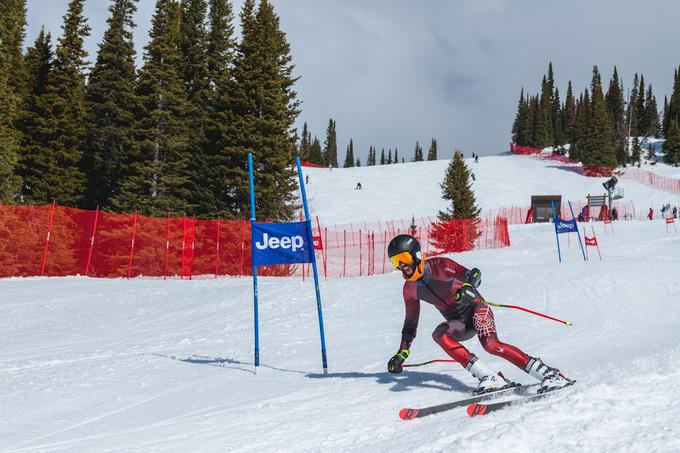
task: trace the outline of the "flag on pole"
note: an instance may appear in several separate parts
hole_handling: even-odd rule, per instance
[[[307,222],[269,223],[252,222],[252,257],[253,265],[259,266],[281,264],[311,263],[313,251],[313,241],[310,236],[311,228],[308,228]]]

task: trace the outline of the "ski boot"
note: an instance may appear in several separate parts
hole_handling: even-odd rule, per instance
[[[546,365],[540,358],[530,358],[526,371],[532,376],[542,382],[541,383],[540,389],[536,392],[540,394],[559,389],[572,384],[575,382],[567,377],[557,369]]]
[[[470,361],[470,362],[466,368],[470,373],[480,381],[477,387],[473,392],[473,395],[479,395],[493,392],[519,386],[520,385],[505,378],[500,372],[497,374],[493,373],[488,367],[476,358]]]

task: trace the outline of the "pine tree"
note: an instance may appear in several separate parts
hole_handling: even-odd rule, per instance
[[[26,0],[0,0],[0,53],[2,56],[2,65],[6,73],[8,85],[11,91],[10,96],[17,98],[12,101],[16,104],[26,95],[25,72],[23,62],[22,49],[25,37],[26,17]]]
[[[546,76],[544,76],[542,82],[541,94],[538,103],[538,108],[537,115],[535,119],[535,132],[534,136],[535,146],[540,149],[552,144],[554,141],[553,136],[552,119],[551,115],[552,109],[552,101],[553,93],[549,82]]]
[[[561,148],[565,144],[566,140],[564,128],[562,108],[560,102],[560,98],[559,91],[557,87],[555,87],[553,99],[552,104],[553,126],[553,144],[554,148]]]
[[[653,93],[652,85],[649,83],[646,94],[644,116],[642,119],[640,128],[643,136],[650,137],[656,137],[660,128],[658,109],[656,99]]]
[[[519,141],[523,141],[520,130],[520,125],[523,121],[524,105],[524,91],[522,87],[518,104],[517,109],[513,123],[511,132],[512,136],[511,140],[513,144],[522,145]]]
[[[268,0],[260,0],[256,11],[254,0],[245,0],[241,12],[241,40],[237,48],[230,91],[230,107],[233,117],[225,147],[231,158],[227,176],[236,185],[232,189],[232,212],[237,216],[248,216],[250,202],[246,162],[248,150],[252,150],[256,166],[255,179],[257,190],[257,208],[262,218],[277,219],[291,219],[293,214],[296,185],[296,172],[291,164],[294,145],[293,126],[299,111],[299,102],[293,86],[297,79],[292,75],[293,67],[289,44],[280,28],[279,19]]]
[[[44,105],[49,75],[53,65],[53,54],[50,34],[45,32],[43,27],[36,40],[33,47],[28,48],[24,61],[26,76],[26,92],[22,104],[21,112],[17,122],[17,128],[21,138],[20,146],[23,151],[16,168],[16,173],[23,182],[21,190],[21,200],[24,193],[29,191],[34,185],[39,184],[45,171],[45,155],[43,151],[50,139],[38,125],[44,123],[44,116],[46,112]]]
[[[355,162],[355,166],[357,167],[361,167],[361,161],[359,157],[357,157]]]
[[[605,101],[602,89],[601,78],[597,66],[593,66],[593,77],[591,85],[592,97],[589,122],[582,154],[582,162],[585,167],[612,167],[616,166],[616,157],[614,148],[611,142],[612,130],[611,122]]]
[[[337,155],[336,124],[334,120],[330,118],[326,133],[326,138],[324,143],[323,158],[325,164],[332,167],[338,168]]]
[[[578,102],[576,105],[576,125],[574,131],[574,139],[569,154],[570,158],[576,161],[583,161],[585,150],[589,124],[590,124],[591,106],[588,89],[585,89]]]
[[[382,165],[386,164],[385,151],[383,147],[380,160],[380,165]]]
[[[232,122],[232,113],[230,109],[230,96],[231,70],[236,44],[234,37],[233,14],[232,7],[228,0],[209,0],[209,5],[206,52],[208,88],[207,110],[205,116],[205,142],[203,151],[210,170],[206,177],[215,211],[221,216],[231,216],[229,203],[234,185],[226,176],[231,164],[230,154],[223,152],[229,126]],[[302,156],[307,156],[309,141],[307,147],[299,150]],[[310,138],[303,132],[302,141]]]
[[[213,174],[215,166],[208,151],[208,115],[210,111],[209,105],[212,99],[210,79],[208,72],[208,32],[206,27],[207,5],[206,0],[181,0],[180,7],[179,47],[181,56],[179,63],[179,70],[185,86],[188,111],[186,115],[187,129],[187,147],[185,151],[188,155],[186,168],[187,184],[186,196],[189,210],[186,214],[202,217],[214,216],[219,209],[213,191],[213,179],[217,176]]]
[[[642,154],[642,150],[639,138],[636,136],[632,138],[632,144],[630,160],[631,163],[639,167],[640,165]]]
[[[635,73],[632,87],[631,87],[626,114],[626,122],[628,131],[627,136],[635,136],[638,128],[639,113],[637,109],[638,103],[639,75]]]
[[[398,150],[399,149],[395,148],[394,158],[393,163],[399,163]],[[390,151],[388,161],[387,163],[392,163],[391,153],[391,149]]]
[[[387,164],[391,164],[393,161],[392,162],[392,157],[391,148],[388,153],[388,156],[386,162]],[[395,162],[397,161],[395,158]]]
[[[25,31],[25,0],[0,0],[0,202],[16,202],[20,191],[21,179],[15,174],[19,155],[19,143],[22,138],[16,128],[16,123],[20,115],[20,106],[25,93],[23,60],[21,53]]]
[[[431,142],[430,149],[429,147],[427,158],[428,161],[437,160],[437,143],[436,139],[433,138]]]
[[[144,64],[140,72],[136,93],[139,97],[140,109],[136,116],[135,135],[139,148],[135,161],[121,183],[120,192],[110,201],[114,210],[126,212],[136,211],[146,215],[164,215],[168,212],[187,214],[192,211],[189,201],[191,193],[187,170],[189,156],[187,152],[189,142],[188,123],[186,116],[190,112],[184,83],[180,71],[182,59],[179,48],[180,5],[173,0],[158,0],[153,18],[149,44],[145,47]]]
[[[438,216],[439,223],[433,225],[431,232],[432,242],[436,248],[444,252],[471,250],[477,237],[475,226],[478,222],[479,210],[475,205],[475,199],[470,180],[470,172],[464,161],[460,150],[456,150],[452,159],[447,168],[442,186],[442,198],[452,203],[445,211],[439,211]],[[445,223],[454,219],[470,219],[465,224],[457,223],[452,225]]]
[[[412,160],[414,162],[423,161],[423,151],[418,141],[416,141],[414,152],[414,156]]]
[[[85,199],[86,175],[82,169],[83,153],[87,128],[87,116],[85,98],[85,73],[87,53],[84,48],[84,38],[90,35],[90,29],[83,14],[83,0],[70,0],[63,24],[63,34],[58,41],[53,69],[49,74],[45,94],[40,97],[40,107],[44,110],[37,120],[36,129],[40,131],[40,138],[45,140],[35,149],[34,156],[41,164],[39,168],[33,169],[29,183],[23,186],[28,202],[46,204],[55,199],[60,205],[80,207]]]
[[[674,121],[680,123],[680,66],[674,71],[674,83],[672,93],[665,109],[663,121],[663,126],[664,136],[666,137],[670,131],[671,123]]]
[[[108,27],[101,42],[95,65],[90,75],[86,94],[87,120],[88,130],[86,136],[85,158],[88,180],[86,202],[86,206],[93,208],[97,205],[108,208],[110,199],[119,194],[120,184],[136,154],[135,149],[136,143],[131,134],[134,123],[134,113],[139,109],[134,91],[136,79],[134,44],[132,38],[133,16],[136,11],[136,0],[113,0],[109,8],[111,15],[107,21]]]
[[[447,168],[444,181],[441,185],[442,189],[442,198],[451,202],[451,206],[444,211],[439,211],[438,218],[441,222],[453,219],[477,219],[480,211],[475,205],[475,198],[471,186],[470,171],[465,163],[460,150],[456,150],[452,159]]]
[[[369,148],[369,152],[367,162],[367,166],[372,166],[376,165],[376,150],[374,146],[370,146]]]
[[[355,164],[353,146],[353,141],[350,137],[350,141],[347,147],[346,151],[346,155],[343,167],[346,168],[353,167]]]
[[[666,138],[663,145],[664,157],[664,161],[668,164],[676,166],[680,165],[680,127],[677,121],[673,120],[670,125]]]
[[[299,149],[300,151],[301,160],[311,162],[309,157],[311,144],[307,123],[305,122],[303,126],[303,130],[300,139]]]
[[[311,143],[309,153],[309,161],[318,165],[322,165],[322,150],[320,140],[315,136]]]
[[[626,140],[625,107],[623,93],[623,89],[615,66],[613,75],[609,83],[609,87],[606,95],[605,100],[610,117],[612,121],[612,143],[615,149],[616,158],[618,165],[625,165],[629,158],[626,147],[627,145]]]
[[[529,125],[529,134],[527,137],[527,145],[536,148],[543,147],[542,140],[545,140],[545,127],[542,122],[541,117],[538,96],[533,96],[529,99],[529,103],[527,121]],[[539,135],[544,138],[540,140]]]
[[[575,139],[576,121],[576,103],[573,94],[571,81],[569,81],[566,95],[563,115],[564,117],[564,129],[565,139],[568,143],[573,144]]]
[[[644,119],[646,115],[645,108],[645,87],[644,76],[641,74],[638,88],[636,105],[635,109],[637,117],[636,116],[635,121],[636,127],[634,128],[634,132],[636,136],[644,136],[644,131],[645,127],[644,123]]]

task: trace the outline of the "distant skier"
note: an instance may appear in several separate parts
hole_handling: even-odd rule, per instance
[[[653,208],[650,207],[649,211],[647,216],[649,220],[652,220],[654,215],[654,213]]]
[[[392,239],[388,247],[388,255],[393,265],[402,272],[404,279],[403,295],[406,313],[399,350],[388,362],[388,372],[396,374],[402,372],[402,365],[410,353],[410,346],[416,335],[419,317],[421,300],[435,306],[441,313],[446,321],[438,325],[432,334],[433,339],[454,359],[480,381],[473,394],[481,394],[517,385],[493,371],[458,342],[472,338],[475,334],[486,351],[509,361],[541,382],[540,393],[563,387],[572,382],[556,369],[548,366],[541,359],[531,357],[516,347],[502,342],[498,338],[493,314],[490,308],[482,303],[484,299],[476,289],[481,284],[481,272],[478,268],[468,269],[448,258],[438,257],[427,259],[422,255],[419,242],[412,235],[402,234]]]

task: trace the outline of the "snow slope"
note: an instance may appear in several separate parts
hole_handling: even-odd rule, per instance
[[[309,176],[310,183],[306,186],[312,215],[318,215],[325,224],[401,219],[407,219],[434,215],[448,206],[447,201],[442,199],[440,184],[450,161],[446,160],[341,169],[304,168],[304,172]],[[573,167],[555,161],[534,159],[526,156],[501,155],[497,156],[482,156],[477,164],[470,158],[465,159],[469,169],[475,174],[476,180],[472,185],[478,206],[484,209],[518,206],[527,208],[531,203],[531,196],[561,194],[564,200],[586,200],[587,194],[600,195],[605,193],[602,183],[609,178],[586,178],[574,171]],[[622,201],[632,200],[637,210],[645,212],[652,206],[656,212],[662,204],[680,205],[680,194],[664,192],[634,181],[620,180],[616,188],[624,188],[625,197]],[[680,179],[680,168],[659,164],[654,166],[642,166],[665,176]],[[355,190],[357,182],[362,182],[362,190]]]
[[[235,278],[176,281],[145,279],[37,278],[0,280],[0,452],[190,452],[333,451],[379,452],[410,451],[599,452],[680,451],[680,311],[677,306],[680,283],[680,237],[659,221],[616,222],[615,235],[594,223],[605,261],[584,262],[573,238],[562,237],[564,263],[558,264],[551,224],[511,226],[511,248],[468,252],[454,256],[463,264],[483,269],[482,295],[494,302],[520,305],[572,321],[572,328],[510,309],[494,309],[501,338],[556,366],[579,382],[573,388],[539,401],[470,420],[463,409],[408,422],[397,418],[401,407],[440,403],[468,395],[476,381],[457,364],[434,364],[390,376],[385,364],[398,347],[403,316],[400,274],[321,281],[330,374],[322,375],[316,308],[311,280],[267,278],[260,280],[261,370],[253,375],[252,280]],[[352,205],[342,187],[353,187],[359,169],[309,172],[317,209],[342,218],[325,204],[381,218],[392,216],[398,197],[388,191]],[[555,190],[567,197],[580,194],[592,181],[527,158],[501,156],[480,158],[479,175],[525,174],[525,181],[561,179]],[[441,318],[431,306],[422,306],[418,337],[412,348],[411,363],[446,357],[429,336]],[[423,183],[446,163],[405,164],[419,177],[423,200],[436,201],[439,188]],[[508,376],[524,383],[533,379],[510,364],[485,353],[474,338],[465,345]],[[518,178],[502,188],[500,196],[519,205],[533,191]],[[374,166],[374,174],[362,173],[363,195],[391,178]],[[670,195],[640,186],[640,196],[658,205]],[[493,200],[495,195],[483,184],[476,186],[478,200]]]

